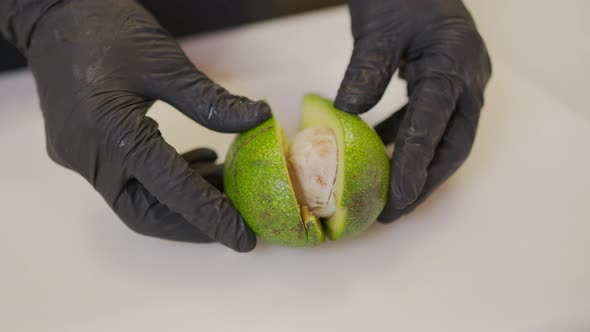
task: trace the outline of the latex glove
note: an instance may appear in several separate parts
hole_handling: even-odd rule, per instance
[[[386,144],[395,142],[395,152],[392,159],[390,193],[386,207],[379,218],[380,222],[390,222],[411,211],[459,168],[469,155],[474,141],[484,97],[484,91],[491,74],[491,65],[487,50],[471,16],[460,0],[349,0],[354,44],[352,57],[335,102],[336,107],[351,113],[362,113],[372,108],[381,98],[395,71],[399,68],[401,77],[407,81],[409,104],[375,127]]]
[[[198,242],[215,240],[239,252],[251,251],[256,245],[256,237],[220,191],[206,181],[161,137],[157,123],[145,115],[154,100],[163,100],[207,128],[220,132],[235,133],[254,127],[270,117],[269,105],[233,95],[210,80],[190,62],[174,40],[143,7],[131,0],[111,0],[39,1],[4,1],[0,20],[2,31],[25,53],[36,81],[45,122],[48,153],[54,161],[79,173],[90,182],[127,226],[138,233],[168,239]]]

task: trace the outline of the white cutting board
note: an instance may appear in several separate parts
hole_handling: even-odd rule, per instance
[[[203,245],[176,243],[139,236],[128,230],[80,177],[53,164],[45,154],[43,127],[31,76],[25,72],[0,76],[0,202],[2,214],[0,237],[0,331],[324,331],[588,331],[590,327],[590,172],[590,123],[554,100],[550,92],[536,89],[526,77],[515,74],[505,59],[495,59],[494,77],[489,87],[474,153],[462,169],[414,213],[391,225],[376,225],[354,240],[327,244],[312,250],[280,248],[262,242],[252,254],[237,254],[218,244]],[[294,134],[299,123],[298,104],[303,93],[311,91],[334,97],[351,49],[346,10],[338,9],[187,40],[183,44],[198,66],[229,89],[253,98],[266,97],[289,134]],[[163,103],[158,103],[150,114],[160,122],[165,138],[181,151],[207,145],[223,152],[234,137],[206,131]],[[372,124],[405,102],[404,83],[396,80],[377,109],[364,117]]]

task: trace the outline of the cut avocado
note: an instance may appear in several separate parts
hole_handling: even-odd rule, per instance
[[[224,177],[226,194],[258,237],[279,245],[292,246],[316,246],[323,242],[326,233],[329,239],[334,240],[355,235],[363,231],[374,222],[385,205],[389,186],[389,161],[383,144],[376,132],[358,116],[340,111],[334,107],[332,102],[318,95],[308,93],[303,100],[302,129],[311,128],[329,128],[336,138],[337,148],[337,168],[333,186],[333,197],[335,209],[328,209],[330,216],[326,218],[317,218],[310,210],[298,190],[299,198],[296,194],[290,174],[286,155],[289,150],[289,143],[283,131],[274,117],[257,127],[239,135],[231,146],[226,159]]]

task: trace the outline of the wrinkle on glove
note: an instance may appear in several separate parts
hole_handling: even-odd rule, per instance
[[[484,91],[491,75],[491,64],[485,44],[478,32],[473,19],[460,0],[349,0],[354,46],[353,53],[335,101],[335,106],[347,112],[358,114],[369,110],[378,103],[396,71],[407,81],[409,103],[375,127],[385,144],[395,143],[395,152],[391,162],[391,180],[388,201],[384,210],[379,218],[380,222],[390,222],[411,211],[423,201],[464,163],[472,148],[484,99]]]

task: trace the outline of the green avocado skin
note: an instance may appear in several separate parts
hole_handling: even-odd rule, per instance
[[[258,237],[278,245],[293,247],[304,247],[308,246],[307,232],[302,222],[299,208],[292,189],[280,137],[281,133],[273,117],[257,127],[238,135],[228,151],[224,168],[224,185],[226,194],[245,220],[248,225]],[[312,241],[310,245],[317,245],[319,241]]]

